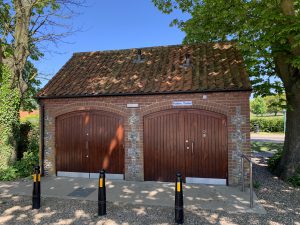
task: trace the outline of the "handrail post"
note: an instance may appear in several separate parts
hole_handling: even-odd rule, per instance
[[[242,154],[241,159],[241,169],[242,183],[242,190],[244,193],[245,189],[244,174],[244,159]]]
[[[250,179],[250,208],[253,208],[254,203],[253,194],[253,170],[252,172],[253,167],[253,163],[250,157],[249,159],[246,155],[242,154],[241,155],[241,168],[242,184],[242,189],[243,193],[245,190],[244,173],[244,159],[245,159],[249,162],[250,168],[250,175],[249,173]]]
[[[250,208],[253,208],[253,181],[252,166],[252,161],[250,161]]]

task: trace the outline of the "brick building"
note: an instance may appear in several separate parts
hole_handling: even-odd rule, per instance
[[[113,179],[138,180],[173,181],[177,171],[181,172],[186,182],[206,183],[235,185],[239,182],[240,166],[240,152],[250,154],[249,103],[251,88],[249,79],[244,67],[242,57],[232,43],[213,43],[207,44],[183,45],[97,52],[75,53],[72,57],[38,94],[41,111],[41,160],[44,175],[95,177],[100,169],[105,168],[109,177]]]

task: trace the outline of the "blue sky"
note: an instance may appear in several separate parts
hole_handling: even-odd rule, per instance
[[[182,15],[179,11],[168,15],[161,13],[153,4],[150,0],[111,0],[107,1],[101,0],[87,0],[88,6],[76,10],[81,13],[70,21],[76,27],[80,27],[82,31],[76,33],[66,38],[57,46],[50,43],[46,43],[48,51],[46,51],[44,58],[35,64],[39,70],[40,73],[48,75],[47,78],[51,78],[66,62],[70,58],[74,52],[121,49],[152,46],[180,44],[186,35],[177,28],[168,26],[173,18],[182,18],[187,19],[189,15]],[[43,85],[48,81],[42,79]]]

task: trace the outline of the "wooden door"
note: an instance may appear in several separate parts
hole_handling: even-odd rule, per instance
[[[108,173],[124,174],[124,146],[123,144],[124,138],[123,118],[115,114],[102,111],[79,111],[59,116],[56,120],[56,171],[98,173],[100,169],[106,169]]]
[[[81,172],[89,172],[89,163],[87,143],[86,136],[86,123],[85,119],[87,112],[78,112],[74,113],[70,113],[61,116],[57,118],[56,123],[56,171]]]
[[[180,110],[170,110],[166,111],[155,113],[145,117],[144,120],[144,174],[145,180],[166,181],[174,181],[174,175],[177,171],[181,171],[184,167],[184,163],[183,158],[184,156],[182,139],[180,137],[182,134],[180,128]]]
[[[184,177],[219,178],[227,178],[227,142],[226,119],[224,115],[202,110],[190,109],[172,109],[148,115],[144,118],[144,172],[145,180],[170,181],[174,181],[176,172],[180,171]]]
[[[89,127],[88,125],[88,137],[90,160],[90,172],[95,173],[99,172],[101,169],[105,169],[107,173],[122,174],[124,173],[124,145],[123,143],[124,137],[123,118],[114,114],[96,111],[93,111],[88,114]]]
[[[184,115],[184,123],[185,155],[185,177],[217,178],[226,179],[227,177],[227,168],[228,164],[227,153],[227,144],[226,119],[223,115],[207,111],[193,110],[187,110]]]

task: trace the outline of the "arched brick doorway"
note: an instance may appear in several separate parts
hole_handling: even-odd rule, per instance
[[[226,120],[226,116],[222,114],[200,109],[185,109],[170,109],[157,112],[144,116],[144,174],[145,180],[168,181],[174,181],[176,172],[179,171],[183,174],[184,178],[200,178],[221,179],[226,181],[228,177],[227,127]]]
[[[109,112],[94,110],[86,110],[84,111],[78,111],[67,113],[56,118],[56,172],[71,172],[94,173],[98,173],[100,169],[105,169],[107,173],[116,174],[124,174],[124,120],[122,116]]]

